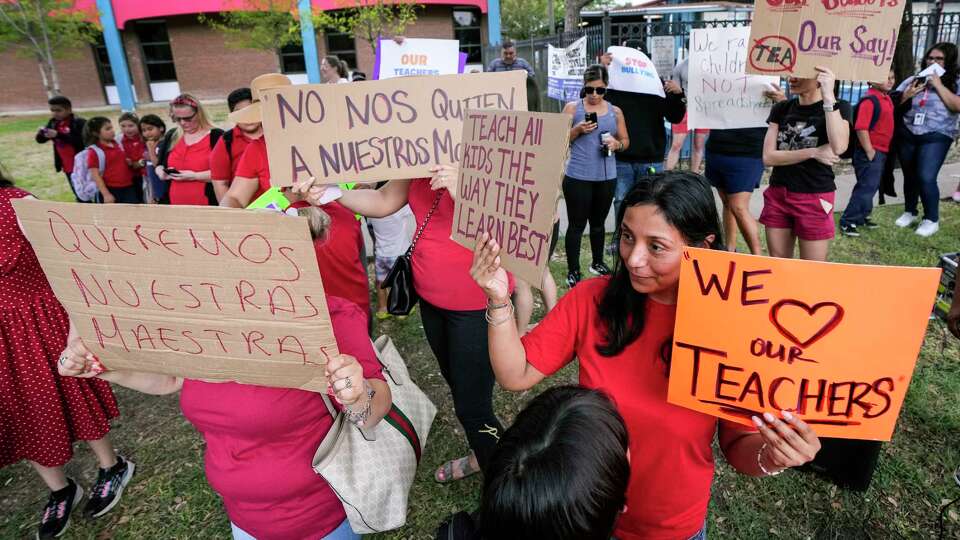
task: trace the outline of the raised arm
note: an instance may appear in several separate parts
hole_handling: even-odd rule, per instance
[[[817,80],[820,86],[824,106],[833,105],[833,110],[825,113],[826,119],[826,128],[830,149],[838,156],[844,153],[849,145],[850,127],[848,120],[843,118],[834,91],[836,77],[830,69],[817,65]]]
[[[363,216],[376,218],[388,216],[400,210],[407,203],[410,181],[406,180],[391,180],[379,190],[362,189],[358,190],[344,190],[338,200],[344,207]],[[316,206],[321,205],[327,190],[335,186],[316,184],[312,178],[296,183],[293,190],[296,195]]]

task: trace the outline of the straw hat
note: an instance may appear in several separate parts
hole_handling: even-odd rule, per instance
[[[236,110],[228,115],[228,119],[234,123],[257,123],[262,121],[262,105],[260,99],[262,92],[267,89],[293,85],[286,75],[275,73],[270,73],[259,76],[252,80],[250,85],[253,102],[248,106],[242,109]]]

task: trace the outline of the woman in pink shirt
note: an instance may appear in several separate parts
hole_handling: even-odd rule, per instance
[[[350,528],[340,502],[327,482],[312,470],[312,460],[319,445],[331,427],[333,420],[318,393],[295,389],[264,387],[230,382],[214,383],[157,374],[104,370],[100,363],[75,335],[71,336],[59,368],[61,375],[99,378],[146,393],[161,395],[181,391],[180,402],[184,415],[196,427],[206,442],[205,467],[208,483],[221,496],[232,526],[234,540],[283,540],[320,539],[341,540],[359,538]],[[350,420],[366,427],[376,425],[391,408],[391,396],[366,330],[366,317],[354,303],[328,295],[327,301],[333,328],[341,355],[330,360],[326,369],[335,398]]]

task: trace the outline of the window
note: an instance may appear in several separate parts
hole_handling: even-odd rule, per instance
[[[281,48],[279,52],[281,68],[282,73],[303,73],[307,72],[303,48],[301,44],[290,44]]]
[[[136,24],[136,32],[140,41],[144,62],[150,82],[175,81],[177,77],[165,21],[143,21]]]
[[[341,61],[346,61],[350,70],[357,69],[357,58],[354,38],[351,34],[345,33],[326,33],[327,48],[327,55],[336,55]]]
[[[98,40],[93,46],[94,57],[101,82],[103,86],[110,86],[115,84],[107,51],[104,39],[102,34],[98,34]]]
[[[460,44],[460,51],[467,54],[467,63],[478,63],[482,61],[481,15],[479,9],[458,8],[453,10],[454,38],[459,40]]]

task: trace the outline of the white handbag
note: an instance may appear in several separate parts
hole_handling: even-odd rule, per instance
[[[409,494],[436,410],[431,401],[411,380],[404,361],[388,336],[381,336],[374,343],[384,376],[392,394],[392,406],[388,414],[372,429],[360,429],[348,421],[343,413],[336,411],[326,394],[321,394],[334,420],[332,427],[319,446],[313,459],[313,469],[326,480],[341,501],[353,531],[358,534],[377,533],[398,528],[405,525]]]

